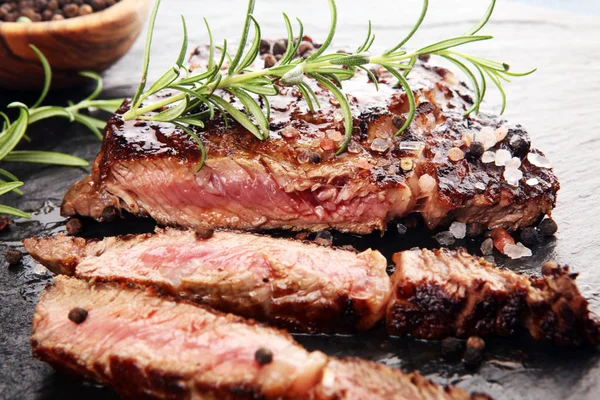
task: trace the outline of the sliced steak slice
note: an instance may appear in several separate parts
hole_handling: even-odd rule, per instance
[[[110,386],[124,398],[149,398],[164,399],[187,398],[218,399],[363,399],[366,393],[369,399],[469,399],[468,395],[460,389],[440,388],[416,374],[407,375],[372,363],[354,360],[344,361],[330,360],[321,352],[308,352],[298,345],[289,334],[229,314],[225,315],[206,308],[162,298],[150,289],[143,291],[128,288],[124,285],[93,283],[59,275],[53,284],[42,293],[34,315],[31,343],[34,355],[58,369]],[[382,389],[369,394],[379,381]]]
[[[52,238],[33,238],[24,240],[25,249],[36,259],[56,273],[66,274],[89,280],[124,282],[159,288],[168,294],[211,306],[219,310],[257,319],[298,332],[345,332],[369,329],[383,318],[390,292],[390,281],[386,271],[387,262],[379,252],[370,250],[360,253],[296,241],[242,233],[216,232],[209,238],[199,239],[193,231],[184,231],[168,228],[159,230],[154,234],[108,238],[98,241],[60,235]]]
[[[416,373],[405,374],[397,370],[355,358],[350,358],[342,360],[331,359],[325,368],[321,382],[314,390],[315,397],[321,399],[354,400],[380,399],[397,400],[406,400],[421,399],[425,400],[452,399],[491,400],[489,396],[476,393],[469,395],[460,389],[449,386],[442,388]]]
[[[396,271],[392,277],[392,295],[387,311],[387,328],[389,333],[395,335],[411,335],[417,338],[430,339],[440,339],[450,336],[467,337],[473,335],[483,336],[512,334],[520,327],[525,327],[535,339],[562,345],[600,344],[600,333],[597,317],[588,310],[588,302],[580,293],[567,269],[557,267],[551,274],[540,279],[532,278],[504,269],[500,269],[480,258],[470,255],[464,250],[453,251],[445,250],[411,250],[395,254]]]
[[[129,106],[127,100],[107,125],[103,145],[90,174],[66,194],[62,207],[63,216],[82,215],[104,220],[122,211],[154,218],[161,224],[194,227],[202,223],[212,227],[251,230],[277,229],[310,230],[334,229],[362,234],[385,229],[386,221],[420,211],[430,228],[456,220],[464,222],[479,222],[491,228],[502,227],[512,230],[532,224],[554,207],[559,184],[551,169],[538,167],[529,161],[530,139],[521,127],[487,114],[467,118],[462,115],[471,104],[472,93],[447,70],[420,64],[413,68],[410,78],[418,106],[418,115],[404,135],[394,136],[408,109],[405,92],[395,87],[395,80],[385,71],[380,74],[379,92],[363,71],[344,83],[354,118],[354,135],[347,152],[334,156],[342,137],[343,124],[335,97],[312,82],[322,108],[312,114],[296,89],[281,86],[281,95],[272,99],[270,139],[261,142],[234,122],[226,126],[222,118],[209,121],[205,129],[197,132],[206,145],[208,156],[204,169],[196,173],[200,153],[195,143],[182,131],[169,124],[122,120]],[[515,186],[505,180],[503,167],[474,156],[468,151],[472,139],[491,135],[500,139],[489,151],[503,150],[520,159],[523,177]],[[194,59],[192,65],[201,66],[204,60]]]

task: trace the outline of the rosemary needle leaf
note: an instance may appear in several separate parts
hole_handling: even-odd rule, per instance
[[[217,96],[213,95],[209,97],[209,101],[210,101],[228,114],[260,140],[263,140],[263,135],[259,130],[245,114],[241,112],[237,109],[231,104],[223,99]]]
[[[44,82],[42,90],[38,99],[31,108],[35,108],[39,106],[45,99],[48,93],[51,84],[52,74],[51,68],[47,59],[39,49],[34,45],[29,44],[29,47],[35,52],[39,59],[42,65],[44,72]]]
[[[294,43],[294,38],[293,29],[289,18],[286,13],[283,13],[283,18],[286,26],[288,45],[285,52],[282,57],[280,61],[280,65],[284,65],[288,63],[293,59],[294,54],[295,54],[293,50],[295,46],[291,45]]]
[[[179,55],[177,59],[176,64],[181,67],[183,64],[187,53],[188,43],[188,36],[186,23],[185,18],[182,14],[181,16],[183,32],[183,40]]]
[[[3,160],[16,146],[24,136],[28,123],[29,114],[27,109],[21,104],[19,112],[19,117],[11,124],[0,138],[0,160]]]
[[[154,82],[147,92],[146,91],[140,99],[144,99],[168,87],[180,76],[180,71],[181,67],[176,63],[172,68],[166,71],[159,79]]]
[[[314,113],[316,109],[315,108],[313,103],[311,97],[306,89],[306,84],[303,83],[298,85],[298,89],[299,89],[302,95],[305,100],[310,111]]]
[[[86,115],[80,114],[75,115],[75,120],[88,128],[99,140],[103,140],[102,130],[106,124],[105,122]]]
[[[475,98],[473,103],[471,107],[465,111],[465,115],[468,115],[474,111],[478,108],[481,101],[481,90],[477,80],[473,73],[461,62],[448,54],[444,52],[440,52],[439,54],[446,59],[454,64],[468,77],[472,84],[474,89]]]
[[[75,117],[73,113],[67,109],[62,107],[49,106],[46,106],[30,110],[30,114],[28,124],[32,124],[41,120],[53,117],[62,117],[67,118],[71,122],[75,121]]]
[[[85,102],[87,108],[94,108],[102,110],[106,112],[113,113],[120,108],[123,103],[123,99],[110,99],[106,100],[94,100]]]
[[[430,54],[451,48],[463,45],[468,43],[486,40],[492,39],[494,36],[459,36],[461,37],[450,38],[422,48],[416,51],[414,55]]]
[[[507,101],[505,92],[500,81],[496,75],[491,71],[487,69],[484,69],[485,73],[487,74],[498,89],[502,97],[502,106],[500,114],[503,114],[506,108]]]
[[[175,105],[159,113],[146,119],[153,121],[168,122],[173,120],[181,116],[185,111],[187,107],[188,103],[187,97]]]
[[[428,0],[424,0],[422,8],[420,15],[417,20],[417,21],[408,35],[395,46],[391,49],[385,52],[384,54],[390,54],[401,48],[405,44],[410,40],[415,33],[420,27],[427,13],[428,7]]]
[[[81,158],[63,153],[40,151],[13,151],[6,156],[3,160],[4,161],[49,164],[67,166],[73,166],[84,167],[89,165],[87,161]]]
[[[7,206],[3,205],[0,205],[0,214],[1,214],[11,215],[28,219],[32,217],[28,214],[12,207]]]
[[[214,44],[211,30],[207,19],[205,18],[204,17],[204,22],[206,27],[209,39],[209,49],[208,64],[207,68],[210,70],[214,65]]]
[[[368,22],[368,26],[367,35],[365,40],[361,46],[356,50],[356,53],[360,53],[364,51],[365,51],[369,42],[371,38],[372,28],[372,23],[370,19]]]
[[[205,164],[206,156],[206,152],[204,144],[202,142],[198,136],[192,130],[185,126],[179,123],[175,122],[174,123],[174,124],[188,134],[197,144],[199,148],[201,153],[201,157],[200,162],[196,170],[196,172],[200,171],[204,165]]]
[[[328,0],[331,16],[331,20],[330,27],[328,35],[323,43],[321,47],[308,57],[308,60],[313,60],[322,54],[326,50],[327,50],[332,41],[335,34],[337,22],[337,8],[334,0]]]
[[[152,10],[149,22],[144,51],[142,74],[141,80],[134,97],[131,103],[133,108],[137,108],[141,96],[144,90],[146,83],[147,77],[150,58],[150,52],[152,41],[153,32],[156,19],[161,0],[155,0],[154,6]]]
[[[251,15],[253,13],[255,4],[255,0],[249,0],[246,15],[246,17],[242,31],[242,35],[235,55],[233,59],[230,63],[229,70],[229,75],[233,75],[236,71],[236,67],[237,67],[243,55],[245,47],[247,41],[248,33],[250,27]]]
[[[236,96],[242,103],[249,114],[252,115],[256,122],[256,123],[262,134],[262,139],[267,139],[269,136],[269,122],[265,116],[259,104],[249,95],[241,89],[231,89],[230,92]]]
[[[23,193],[20,189],[16,188],[15,188],[11,190],[13,191],[11,192],[13,192],[19,195],[23,195]],[[1,179],[0,180],[0,184],[3,183],[8,183],[5,180]],[[13,181],[12,179],[11,182]]]
[[[344,93],[341,92],[336,85],[324,76],[317,74],[310,74],[311,77],[315,79],[334,95],[338,101],[344,117],[345,137],[344,142],[335,154],[338,155],[345,151],[346,148],[352,137],[353,121],[350,106]]]
[[[259,53],[260,48],[261,32],[260,27],[258,23],[255,18],[251,15],[248,16],[254,24],[255,32],[253,43],[240,63],[239,67],[236,69],[236,73],[242,71],[251,65],[257,57]]]
[[[79,75],[93,80],[96,82],[96,86],[93,92],[86,98],[82,101],[90,101],[96,99],[98,96],[102,91],[103,87],[103,83],[100,75],[97,73],[93,71],[80,71]],[[34,108],[36,107],[31,107]]]
[[[19,181],[19,179],[13,174],[8,171],[4,170],[5,169],[0,169],[0,175],[1,175],[11,180],[12,181]]]
[[[473,35],[483,28],[486,25],[490,18],[493,12],[495,6],[496,0],[492,0],[490,5],[486,11],[486,12],[482,18],[472,29],[468,31],[465,35]]]
[[[13,182],[8,182],[0,184],[0,195],[7,193],[23,185],[23,182],[17,181]]]
[[[379,91],[378,80],[371,70],[363,66],[359,66],[359,68],[365,71],[369,77],[371,81],[375,86],[376,90]]]
[[[414,118],[416,107],[414,95],[410,86],[408,82],[405,77],[393,68],[388,66],[384,66],[393,76],[397,78],[400,84],[404,89],[408,99],[409,103],[409,112],[405,122],[395,135],[398,136],[408,128],[412,122]]]

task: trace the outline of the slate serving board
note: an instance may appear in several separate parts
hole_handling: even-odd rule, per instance
[[[536,247],[532,258],[513,261],[496,254],[496,263],[526,273],[537,273],[545,260],[552,259],[569,264],[580,274],[579,285],[596,312],[600,312],[600,271],[595,270],[600,254],[596,237],[600,232],[600,189],[599,163],[600,131],[597,94],[600,90],[600,16],[585,15],[585,9],[570,5],[571,12],[499,0],[496,13],[484,32],[498,37],[488,45],[471,46],[480,55],[509,62],[516,71],[539,66],[539,72],[508,85],[509,106],[505,117],[528,127],[535,147],[543,149],[552,161],[562,186],[554,216],[560,227],[558,235]],[[441,361],[439,343],[390,338],[380,329],[357,336],[296,336],[308,349],[319,349],[336,356],[359,356],[406,370],[416,370],[441,384],[452,383],[471,391],[483,391],[499,399],[600,399],[600,352],[594,348],[563,350],[538,345],[523,335],[510,338],[486,340],[488,348],[485,362],[478,369],[467,369],[459,362]],[[31,357],[29,342],[32,315],[39,291],[51,280],[51,274],[26,256],[21,264],[8,267],[2,256],[0,265],[0,399],[100,399],[117,397],[110,390],[64,376]],[[84,169],[3,164],[27,183],[23,196],[2,196],[2,202],[35,212],[32,221],[20,220],[7,231],[0,233],[0,256],[10,246],[19,247],[21,239],[28,236],[61,232],[65,227],[57,208],[66,189],[85,174]],[[206,39],[200,19],[205,15],[209,20],[217,38],[236,39],[245,7],[245,0],[218,1],[210,4],[193,0],[169,0],[164,3],[157,23],[150,77],[158,77],[175,59],[180,40],[179,13],[187,15],[191,43],[204,43]],[[384,0],[356,1],[342,0],[336,46],[352,48],[362,41],[367,19],[372,18],[378,38],[374,51],[381,50],[409,29],[419,10],[419,0],[389,2]],[[318,40],[324,37],[329,18],[325,0],[286,1],[259,0],[255,15],[262,22],[264,37],[284,37],[281,11],[303,18],[308,34]],[[412,43],[416,46],[453,33],[460,34],[476,21],[487,6],[484,2],[466,2],[458,0],[432,0],[430,15]],[[99,149],[99,142],[83,128],[54,119],[34,127],[30,132],[34,144],[25,147],[73,153],[91,161]],[[375,247],[389,256],[394,252],[415,246],[436,247],[430,233],[419,229],[400,236],[390,224],[389,232],[382,238],[377,235],[361,237],[336,234],[334,244],[352,243],[358,248]],[[105,74],[105,97],[132,96],[139,75],[143,42],[139,39],[132,51]],[[152,221],[126,221],[105,225],[85,223],[84,235],[97,236],[153,230]],[[85,89],[54,93],[48,101],[61,102],[84,95]],[[0,96],[0,107],[15,99],[30,101],[35,96],[2,92]],[[498,110],[499,97],[491,93],[487,104]],[[479,243],[464,242],[457,243],[476,251]],[[596,10],[591,2],[590,15]]]

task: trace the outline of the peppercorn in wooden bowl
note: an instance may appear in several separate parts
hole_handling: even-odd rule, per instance
[[[45,56],[51,65],[53,74],[52,88],[61,88],[74,86],[87,80],[79,75],[79,71],[88,70],[102,72],[112,65],[128,51],[142,30],[150,4],[150,0],[121,0],[115,4],[93,13],[83,2],[71,1],[61,5],[63,13],[68,13],[62,18],[49,15],[41,18],[51,21],[29,22],[0,22],[0,88],[15,90],[36,90],[41,88],[44,80],[44,72],[38,57],[29,45],[35,45]],[[29,21],[39,20],[40,13],[36,12]]]

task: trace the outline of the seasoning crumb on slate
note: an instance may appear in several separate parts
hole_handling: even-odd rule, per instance
[[[75,307],[69,312],[68,317],[71,321],[77,324],[80,324],[86,320],[88,314],[87,310],[84,309],[80,307]]]
[[[203,225],[198,225],[194,230],[196,238],[201,240],[205,240],[211,238],[214,234],[214,230]]]
[[[466,229],[466,236],[470,238],[476,238],[482,235],[484,231],[484,228],[482,224],[478,223],[474,222],[476,223],[468,223]]]
[[[262,347],[255,352],[255,359],[259,365],[265,365],[271,363],[273,359],[273,355],[272,351],[266,348]]]
[[[6,249],[5,258],[9,265],[13,265],[19,263],[23,257],[23,253],[17,249],[11,248]]]
[[[26,23],[48,21],[53,21],[76,17],[90,14],[94,12],[101,11],[119,2],[121,0],[7,0],[0,3],[0,22],[22,22]]]
[[[476,365],[482,362],[485,348],[485,343],[483,339],[477,336],[472,336],[467,339],[465,354],[463,356],[463,361],[467,364],[472,365]]]
[[[540,233],[544,236],[550,236],[554,235],[557,231],[558,227],[555,221],[550,218],[546,218],[540,223],[539,227]]]
[[[314,240],[314,242],[320,245],[325,246],[332,246],[333,240],[333,235],[328,231],[322,231],[318,232]]]
[[[8,217],[4,216],[0,217],[0,231],[2,231],[8,227],[12,222]]]
[[[81,221],[77,218],[70,218],[66,225],[66,230],[69,235],[74,235],[78,234],[81,230],[82,229],[82,225]]]
[[[441,353],[443,358],[448,360],[459,359],[463,353],[465,349],[465,344],[464,340],[461,340],[455,337],[449,337],[441,341]]]

